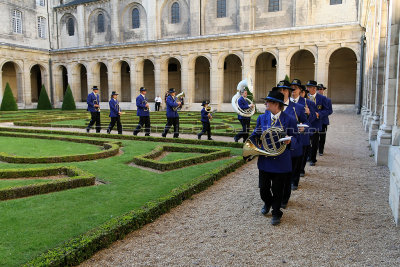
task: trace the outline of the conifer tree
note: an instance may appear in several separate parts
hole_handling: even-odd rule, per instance
[[[7,81],[0,108],[1,111],[16,111],[18,110],[18,106],[14,97],[11,89],[8,82]]]
[[[62,110],[76,110],[76,105],[73,96],[72,91],[70,87],[70,85],[68,85],[65,93],[62,105]]]
[[[52,106],[47,93],[44,85],[43,84],[39,96],[37,109],[40,110],[51,110],[52,108]]]

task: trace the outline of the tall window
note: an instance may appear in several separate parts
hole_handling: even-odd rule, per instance
[[[218,0],[217,3],[217,18],[227,17],[226,16],[226,0]]]
[[[342,0],[330,0],[330,5],[342,4]]]
[[[280,0],[269,0],[269,4],[268,9],[269,12],[275,12],[280,10]]]
[[[45,0],[36,0],[37,5],[40,6],[45,6]]]
[[[180,9],[179,4],[180,3],[176,2],[172,4],[171,11],[171,23],[175,24],[180,22]]]
[[[103,32],[105,31],[104,22],[104,16],[101,12],[98,16],[97,20],[97,24],[98,32]]]
[[[22,33],[22,12],[18,10],[13,10],[12,17],[12,21],[13,33],[23,34]]]
[[[140,13],[138,9],[136,8],[135,7],[132,11],[132,27],[133,29],[140,28]]]
[[[67,27],[68,35],[70,36],[74,36],[74,22],[73,18],[69,18],[67,23]]]
[[[42,17],[38,17],[38,34],[39,38],[46,38],[46,18]]]

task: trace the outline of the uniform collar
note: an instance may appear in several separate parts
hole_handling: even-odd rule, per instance
[[[300,96],[296,97],[298,98],[291,98],[291,99],[294,103],[298,103],[300,99]]]
[[[280,116],[282,111],[280,111],[274,115],[271,113],[270,112],[271,118],[272,121],[275,117],[275,119],[279,119]]]
[[[310,97],[313,97],[315,100],[317,93],[316,93],[313,95],[310,94]]]
[[[287,107],[288,107],[290,103],[290,99],[289,99],[283,103],[285,104],[284,109],[283,111],[285,111]]]

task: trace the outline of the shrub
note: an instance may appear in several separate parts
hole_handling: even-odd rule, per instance
[[[0,108],[1,111],[17,111],[18,109],[18,107],[14,97],[11,89],[8,82],[7,82],[4,93]]]
[[[72,92],[70,86],[71,85],[68,85],[65,93],[62,105],[62,110],[76,110],[76,107]]]
[[[40,110],[51,110],[52,108],[52,106],[45,88],[43,84],[39,96],[37,109]]]
[[[288,75],[285,75],[285,80],[289,82],[290,82],[290,79]]]

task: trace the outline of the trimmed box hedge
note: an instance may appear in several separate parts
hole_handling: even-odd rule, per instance
[[[163,171],[171,170],[180,168],[217,159],[230,156],[230,149],[221,150],[223,149],[213,149],[194,147],[188,147],[166,146],[159,146],[152,151],[146,154],[134,157],[132,160],[135,164],[146,167]],[[205,153],[207,154],[196,156],[191,157],[184,159],[177,160],[166,162],[162,162],[153,159],[162,154],[164,152],[176,152],[199,153]]]
[[[30,164],[45,163],[75,162],[81,161],[101,159],[110,157],[114,156],[118,154],[121,144],[120,142],[113,142],[103,141],[88,139],[79,139],[64,137],[55,136],[37,135],[32,135],[10,132],[0,131],[0,136],[30,138],[43,139],[64,141],[80,143],[86,143],[101,146],[105,149],[102,151],[92,153],[73,155],[58,156],[46,157],[26,157],[20,156],[10,155],[4,152],[0,152],[0,160],[5,162],[12,163],[26,163]]]
[[[127,234],[144,226],[144,225],[153,221],[171,209],[179,205],[185,200],[197,193],[204,190],[222,177],[234,171],[245,163],[241,157],[237,157],[230,160],[228,164],[209,172],[195,178],[190,182],[183,185],[171,191],[168,195],[157,200],[148,203],[142,208],[138,210],[133,210],[121,216],[112,219],[100,226],[88,232],[66,242],[58,247],[51,249],[24,265],[25,266],[70,266],[77,265],[89,258],[95,253],[100,250],[107,247],[117,240],[124,238]]]
[[[19,186],[2,189],[0,189],[0,200],[7,200],[24,197],[71,189],[74,188],[86,186],[90,186],[95,184],[95,176],[76,167],[51,167],[49,168],[23,169],[18,169],[0,170],[0,181],[3,179],[12,179],[28,177],[42,177],[58,175],[66,175],[70,177],[66,178],[62,178],[48,182],[44,182],[23,186]]]

